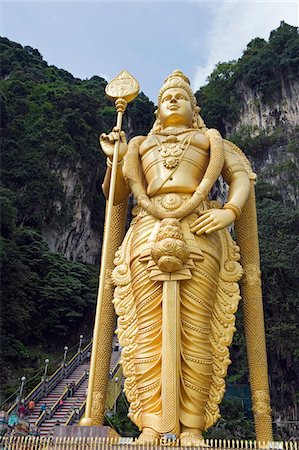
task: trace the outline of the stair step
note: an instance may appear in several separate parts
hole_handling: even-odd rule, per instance
[[[72,397],[68,397],[63,400],[63,404],[56,410],[51,418],[46,418],[40,426],[40,435],[45,436],[52,433],[56,422],[59,421],[60,425],[64,424],[76,408],[80,407],[86,398],[86,390],[88,386],[88,376],[81,383],[79,387],[75,390]],[[47,393],[38,401],[32,413],[28,418],[30,424],[34,424],[40,416],[41,412],[40,408],[45,402],[50,409],[65,392],[67,385],[73,382],[76,384],[81,378],[84,373],[89,370],[90,364],[88,363],[84,363],[75,368],[69,376],[59,381],[55,387]],[[113,352],[110,366],[114,368],[119,358],[119,352]]]

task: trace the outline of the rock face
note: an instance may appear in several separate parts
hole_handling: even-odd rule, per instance
[[[273,129],[280,124],[284,124],[288,127],[294,127],[298,125],[299,111],[299,83],[296,81],[291,81],[281,77],[281,86],[280,91],[275,94],[274,98],[275,99],[268,104],[263,101],[260,94],[253,90],[247,88],[244,84],[240,84],[238,89],[243,101],[243,105],[238,122],[235,127],[236,130],[245,125],[261,129]]]
[[[55,172],[62,182],[65,196],[65,201],[70,212],[70,219],[67,225],[58,230],[52,227],[44,228],[43,235],[51,250],[57,252],[61,253],[70,260],[92,264],[98,263],[100,255],[102,235],[101,226],[93,228],[91,219],[92,211],[86,202],[86,192],[85,192],[79,176],[80,170],[80,165],[77,165],[75,171],[69,168],[59,169]],[[54,204],[58,213],[63,206],[59,201]]]
[[[280,90],[272,96],[271,100],[267,101],[263,100],[260,94],[241,83],[238,87],[239,93],[242,99],[242,108],[236,124],[229,130],[231,134],[243,132],[247,133],[252,139],[252,144],[249,152],[245,145],[243,149],[251,161],[254,171],[258,174],[258,179],[275,185],[285,201],[289,201],[298,207],[299,203],[299,189],[296,177],[299,167],[299,156],[298,152],[299,138],[299,82],[281,78]]]

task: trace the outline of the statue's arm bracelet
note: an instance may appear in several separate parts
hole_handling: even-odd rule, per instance
[[[107,161],[107,166],[111,168],[112,168],[113,163],[108,156]],[[119,167],[123,165],[124,161],[122,158],[119,162],[118,160],[117,166]]]
[[[236,216],[236,218],[237,220],[240,216],[242,212],[241,208],[239,207],[235,204],[231,202],[227,203],[223,206],[223,209],[228,209],[234,212]]]

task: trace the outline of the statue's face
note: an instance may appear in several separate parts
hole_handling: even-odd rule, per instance
[[[181,126],[192,127],[193,117],[193,112],[192,105],[189,98],[188,94],[181,88],[169,88],[163,93],[160,104],[159,109],[159,116],[161,121],[164,128],[170,126]]]

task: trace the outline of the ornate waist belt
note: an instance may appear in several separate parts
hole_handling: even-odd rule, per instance
[[[167,193],[163,194],[157,195],[150,198],[152,203],[159,207],[168,212],[175,211],[182,206],[188,202],[192,196],[192,194],[180,193]],[[133,215],[137,215],[142,216],[148,215],[148,212],[143,208],[137,205],[132,211]],[[209,208],[209,201],[206,197],[206,199],[202,201],[198,207],[194,212],[199,212]]]

